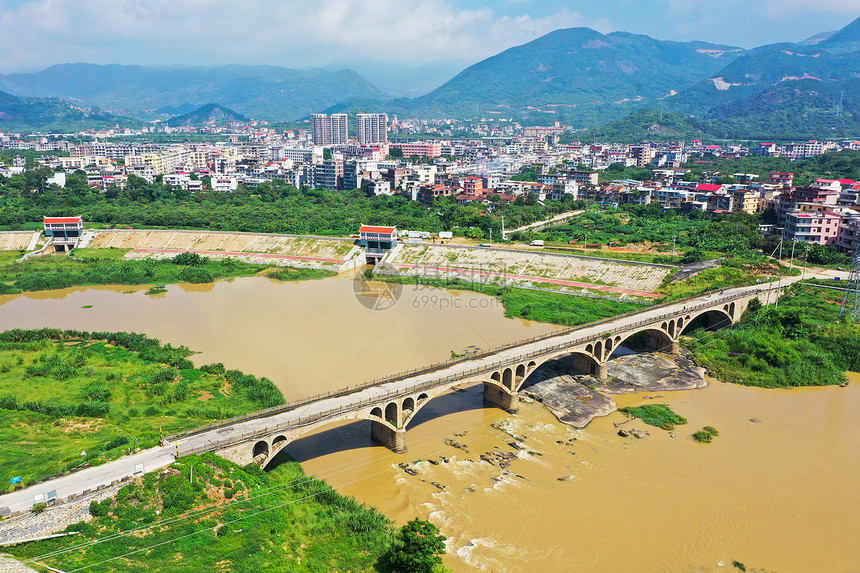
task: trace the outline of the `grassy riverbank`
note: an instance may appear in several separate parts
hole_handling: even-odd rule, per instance
[[[166,434],[283,403],[283,396],[270,380],[227,370],[219,364],[195,368],[188,358],[193,352],[185,347],[176,348],[139,334],[117,333],[92,333],[44,329],[40,330],[12,330],[0,333],[0,475],[21,477],[24,484],[68,471],[83,464],[97,465],[124,455],[131,449],[152,447],[158,443],[161,429]]]
[[[336,276],[338,273],[329,270],[321,269],[314,269],[291,267],[282,267],[267,273],[266,276],[273,279],[284,281],[314,280]]]
[[[23,262],[0,265],[0,294],[13,294],[25,291],[40,291],[78,286],[163,284],[184,282],[197,283],[208,283],[217,279],[253,275],[268,267],[246,263],[233,259],[212,260],[205,257],[198,257],[193,264],[185,264],[182,259],[154,260],[127,260],[119,258],[124,253],[122,249],[104,249],[94,255],[82,249],[81,258],[70,258],[61,254],[40,256]],[[78,256],[78,248],[72,253]]]
[[[696,331],[690,340],[681,343],[692,348],[697,364],[709,369],[720,380],[741,384],[768,388],[831,385],[846,381],[845,371],[860,371],[860,325],[848,323],[836,323],[842,292],[826,289],[819,289],[803,284],[794,284],[786,296],[780,298],[778,309],[772,305],[744,315],[743,320],[730,330],[711,332]]]
[[[574,326],[629,312],[644,309],[644,305],[625,301],[578,296],[558,293],[492,285],[456,279],[428,279],[427,278],[372,274],[371,280],[376,280],[407,285],[415,285],[415,288],[436,287],[477,292],[498,298],[505,306],[505,316],[568,326]]]
[[[165,472],[152,473],[121,489],[115,499],[96,504],[91,510],[96,516],[92,521],[68,527],[80,535],[14,547],[7,550],[21,560],[32,559],[67,572],[90,566],[93,571],[165,572],[170,571],[370,571],[393,542],[395,530],[393,523],[376,510],[337,493],[324,481],[304,474],[299,464],[280,454],[273,469],[264,472],[255,466],[241,468],[212,454],[182,457]]]

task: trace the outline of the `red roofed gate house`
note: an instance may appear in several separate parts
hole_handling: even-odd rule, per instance
[[[395,245],[397,238],[397,232],[396,227],[382,226],[373,226],[363,225],[360,227],[359,240],[359,245],[365,247],[365,254],[370,264],[372,259],[374,260],[383,258]]]
[[[50,238],[56,252],[70,250],[75,246],[83,231],[82,217],[43,217],[44,229],[45,236]]]

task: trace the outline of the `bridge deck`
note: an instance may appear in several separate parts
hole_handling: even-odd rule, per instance
[[[327,398],[286,411],[275,413],[269,416],[237,422],[231,425],[178,439],[180,454],[212,450],[249,440],[253,437],[302,427],[407,394],[459,382],[512,363],[601,337],[609,333],[627,331],[640,325],[644,326],[678,316],[682,312],[691,313],[720,306],[724,303],[775,287],[774,282],[750,287],[727,289],[721,294],[714,294],[646,310],[605,323],[574,330],[564,334],[506,349],[493,354],[413,376],[367,388],[345,395]],[[790,279],[782,282],[787,285]]]

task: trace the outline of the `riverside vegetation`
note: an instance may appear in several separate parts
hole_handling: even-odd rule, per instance
[[[231,258],[214,260],[189,252],[181,253],[170,259],[126,260],[122,258],[129,249],[78,249],[71,251],[72,257],[57,256],[43,256],[12,264],[1,264],[11,262],[9,257],[0,260],[0,294],[13,294],[25,291],[34,291],[93,285],[135,285],[148,284],[161,285],[180,282],[197,283],[210,283],[217,279],[254,275],[271,267],[263,265],[247,263]],[[266,275],[279,280],[301,280],[334,276],[332,271],[311,269],[278,269]]]
[[[566,326],[574,326],[633,311],[643,309],[641,304],[614,299],[583,297],[566,294],[487,284],[459,279],[430,279],[412,276],[403,276],[365,273],[368,279],[408,285],[418,285],[476,292],[496,297],[501,301],[505,308],[505,316]]]
[[[843,292],[826,289],[820,289],[801,283],[790,286],[789,292],[779,300],[778,308],[774,305],[764,308],[754,302],[740,322],[730,329],[716,332],[695,331],[686,343],[692,350],[697,364],[710,370],[714,376],[724,381],[767,388],[828,385],[839,384],[846,380],[845,371],[860,371],[860,325],[848,321],[836,322]]]
[[[47,564],[65,571],[91,567],[95,570],[138,572],[247,571],[428,571],[439,570],[440,554],[444,552],[443,539],[434,525],[414,520],[398,531],[390,520],[375,509],[339,494],[323,480],[304,474],[300,464],[281,453],[265,472],[253,464],[243,467],[208,453],[183,457],[161,472],[149,473],[119,490],[115,498],[91,503],[92,521],[75,524],[66,529],[80,535],[20,545],[7,550],[20,560]]]
[[[75,468],[102,464],[138,448],[153,447],[159,442],[161,431],[167,434],[284,403],[283,396],[271,381],[214,364],[197,368],[187,359],[193,352],[184,346],[174,347],[140,334],[66,331],[53,329],[17,330],[0,332],[0,467],[3,475],[21,476],[24,484],[67,472]]]

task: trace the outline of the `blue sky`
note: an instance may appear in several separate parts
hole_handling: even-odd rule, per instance
[[[592,1],[534,0],[217,0],[0,0],[0,73],[32,70],[58,63],[77,62],[163,65],[267,64],[304,68],[348,60],[423,64],[439,60],[453,60],[472,63],[561,27],[586,26],[604,33],[621,30],[649,35],[658,39],[695,40],[749,47],[781,41],[800,41],[816,33],[841,28],[860,15],[858,0],[612,0]]]

